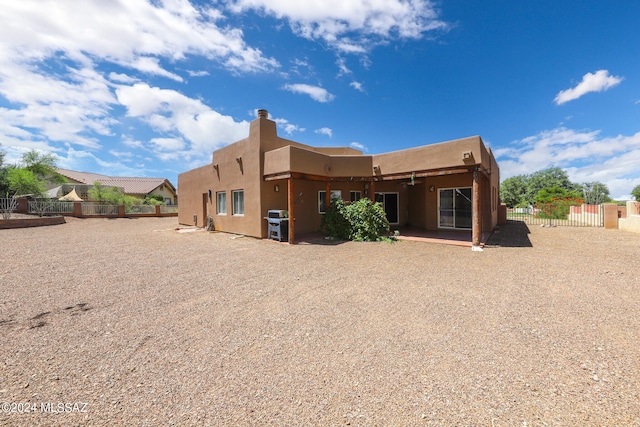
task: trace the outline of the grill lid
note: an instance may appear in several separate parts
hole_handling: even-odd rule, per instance
[[[286,210],[268,210],[268,214],[267,217],[270,218],[288,218],[288,211]]]

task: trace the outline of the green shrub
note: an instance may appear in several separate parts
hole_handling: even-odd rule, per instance
[[[343,240],[366,241],[393,241],[394,239],[389,236],[390,227],[384,211],[380,203],[373,203],[367,197],[355,202],[347,205],[343,200],[334,200],[325,214],[322,220],[321,230],[330,236]]]
[[[321,231],[327,235],[342,240],[349,240],[350,232],[350,225],[346,218],[346,213],[345,215],[346,207],[344,201],[340,199],[333,199],[321,221]]]

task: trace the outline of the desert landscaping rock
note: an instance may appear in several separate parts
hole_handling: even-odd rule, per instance
[[[544,426],[640,426],[640,237],[636,234],[592,228],[505,226],[492,237],[482,253],[466,248],[411,241],[388,243],[330,242],[294,245],[208,232],[178,233],[176,218],[110,219],[68,219],[65,225],[0,231],[0,339],[0,426],[122,426],[251,426],[255,425],[374,426]],[[28,412],[18,413],[19,403],[35,404]]]

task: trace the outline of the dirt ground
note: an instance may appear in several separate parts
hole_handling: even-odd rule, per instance
[[[315,244],[290,245],[219,233],[177,229],[176,218],[106,219],[68,219],[65,225],[0,231],[0,426],[62,425],[283,426],[305,425],[324,426],[640,426],[640,235],[597,228],[543,228],[509,224],[493,235],[482,253],[467,248],[408,241],[393,244],[319,241]]]

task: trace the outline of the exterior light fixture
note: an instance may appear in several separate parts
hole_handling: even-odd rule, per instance
[[[278,184],[275,184],[274,186],[274,190],[275,192],[279,192],[279,188],[280,189]]]

